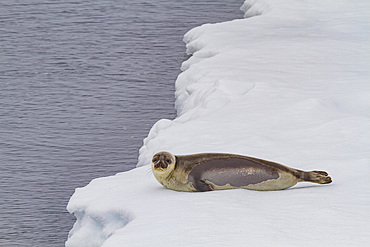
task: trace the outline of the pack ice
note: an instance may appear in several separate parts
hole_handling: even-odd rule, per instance
[[[85,187],[76,189],[66,209],[78,219],[69,234],[66,246],[102,246],[106,247],[127,246],[333,246],[367,246],[370,240],[370,131],[369,30],[370,2],[366,0],[351,1],[339,0],[306,1],[292,0],[246,0],[241,8],[245,13],[245,18],[216,24],[206,24],[191,30],[184,36],[187,54],[193,55],[182,64],[182,72],[176,80],[176,101],[177,117],[173,120],[161,119],[152,127],[140,150],[137,168],[108,177],[95,179]],[[246,155],[274,161],[303,170],[327,170],[333,179],[333,184],[322,186],[304,183],[283,191],[261,192],[240,189],[199,193],[186,193],[167,190],[156,181],[150,170],[151,156],[160,151],[168,151],[175,154],[186,154],[206,152],[222,152]]]

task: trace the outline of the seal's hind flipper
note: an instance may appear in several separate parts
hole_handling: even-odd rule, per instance
[[[300,179],[300,181],[317,183],[320,184],[328,184],[332,182],[332,180],[328,173],[324,171],[313,171],[307,172],[296,170],[298,171],[294,174]]]

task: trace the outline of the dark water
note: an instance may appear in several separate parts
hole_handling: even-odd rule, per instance
[[[218,22],[243,17],[239,9],[243,1],[204,0],[176,1],[165,0],[105,1],[52,1],[30,0],[26,1],[2,0],[0,4],[0,246],[63,246],[75,219],[65,209],[69,199],[75,188],[85,186],[91,179],[110,175],[133,168],[137,164],[138,151],[151,126],[161,118],[174,119],[174,85],[181,63],[186,57],[182,37],[187,30],[203,23]]]

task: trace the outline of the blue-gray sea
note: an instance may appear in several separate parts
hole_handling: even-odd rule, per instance
[[[182,62],[187,59],[182,38],[189,29],[204,23],[211,23],[242,18],[242,13],[239,8],[243,0],[191,0],[187,1],[161,0],[101,0],[97,1],[77,0],[58,1],[54,0],[0,0],[0,246],[63,246],[76,219],[66,211],[66,206],[76,187],[84,187],[94,178],[112,175],[134,168],[137,162],[138,151],[151,126],[158,120],[164,118],[173,119],[176,113],[174,107],[174,84]]]

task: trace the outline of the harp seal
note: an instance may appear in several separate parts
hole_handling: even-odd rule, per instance
[[[158,182],[167,188],[178,191],[197,192],[239,188],[264,191],[286,189],[294,185],[298,182],[311,182],[321,184],[327,184],[333,182],[327,172],[323,171],[303,171],[285,166],[277,163],[261,159],[245,156],[232,154],[218,153],[206,153],[187,155],[174,155],[168,152],[159,152],[153,156],[151,165],[153,173]]]

